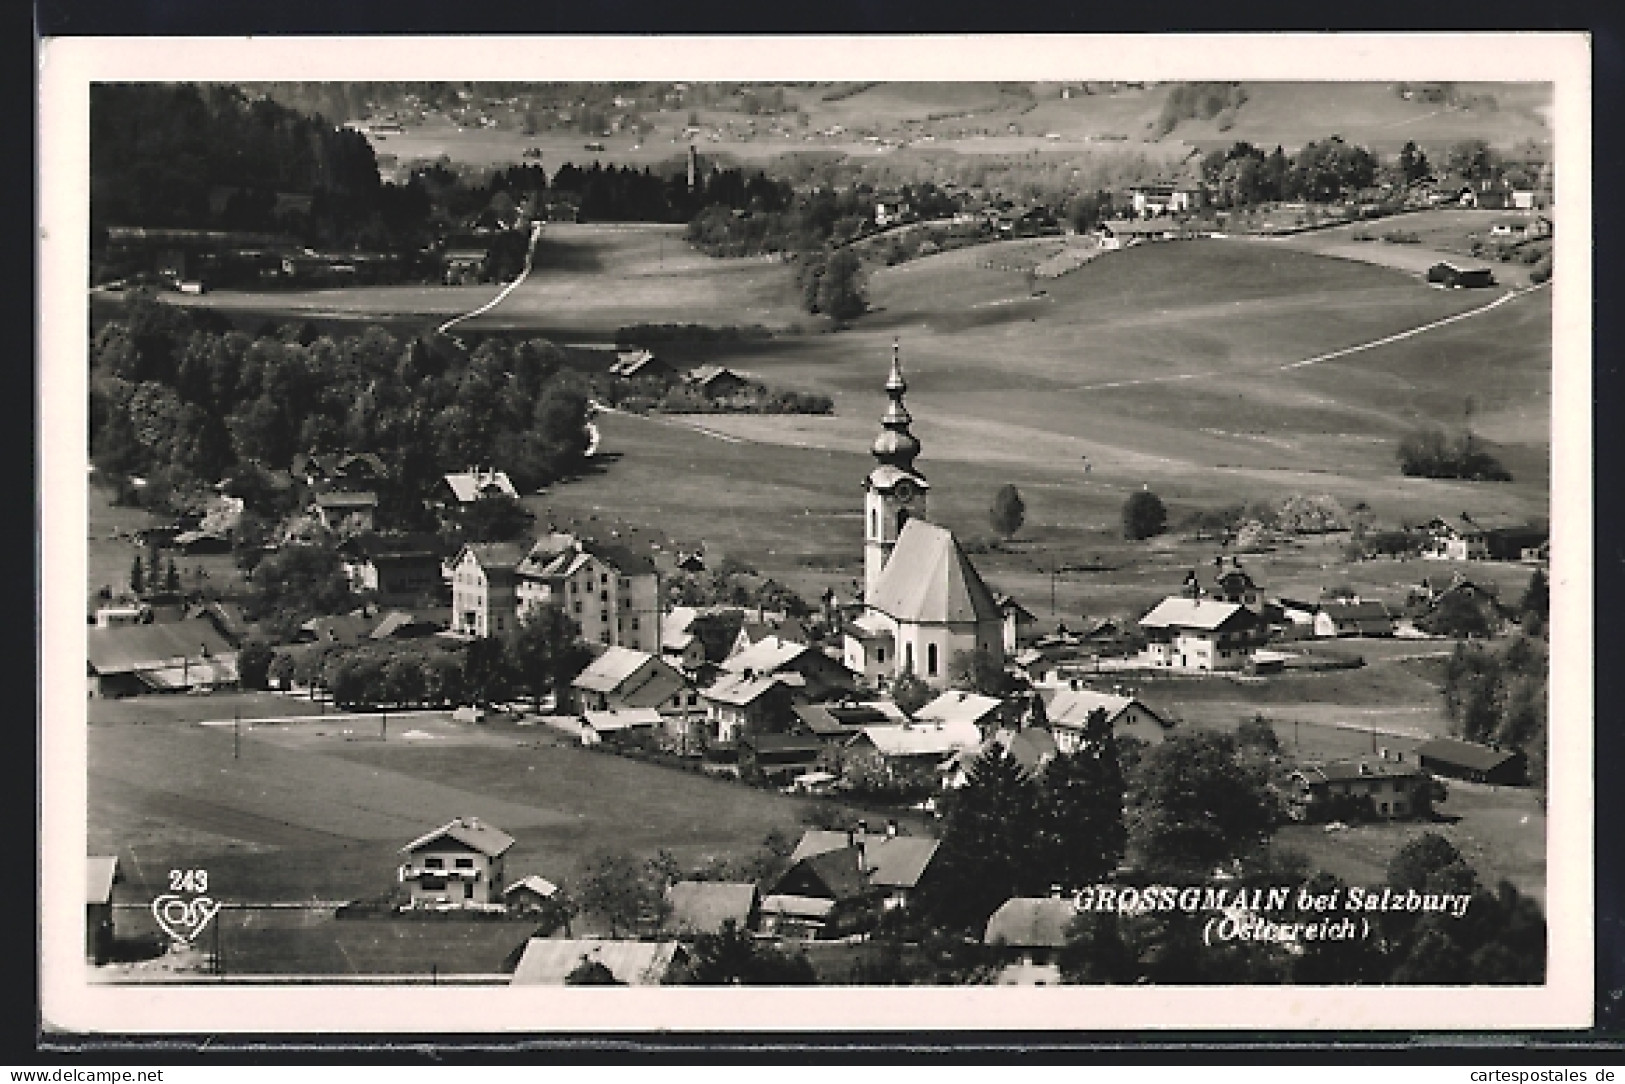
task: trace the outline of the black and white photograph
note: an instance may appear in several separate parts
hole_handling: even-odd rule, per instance
[[[1588,1027],[1592,1012],[1589,54],[1582,35],[1392,35],[789,41],[481,41],[47,41],[42,53],[43,568],[44,1018],[70,1030],[636,1030],[641,1028]]]

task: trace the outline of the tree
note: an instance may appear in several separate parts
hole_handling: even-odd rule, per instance
[[[274,657],[274,653],[268,645],[255,641],[243,645],[238,657],[239,682],[242,688],[252,690],[261,690],[267,688]]]
[[[1412,184],[1427,176],[1430,169],[1425,153],[1421,151],[1413,141],[1407,141],[1398,157],[1398,165],[1402,179],[1407,184]]]
[[[647,863],[641,863],[625,852],[610,852],[592,860],[578,896],[582,910],[598,914],[610,923],[612,937],[619,937],[621,931],[653,930],[660,926],[666,912],[665,893],[667,882],[657,876]]]
[[[989,512],[989,521],[995,532],[1007,540],[1019,532],[1025,521],[1025,506],[1020,494],[1014,485],[1006,484],[997,491]]]
[[[542,698],[550,692],[556,694],[569,687],[569,683],[591,662],[590,651],[579,640],[579,626],[558,604],[548,603],[527,610],[509,644],[511,667],[520,686],[530,692],[535,706],[540,711]]]
[[[805,954],[787,952],[759,942],[731,918],[724,921],[718,933],[699,935],[694,942],[688,977],[692,983],[703,985],[769,985],[774,986],[815,985],[817,981],[815,973]]]
[[[1432,634],[1462,639],[1491,637],[1494,631],[1494,621],[1487,602],[1466,591],[1451,591],[1443,596],[1430,612],[1417,621],[1419,627]]]
[[[1533,617],[1542,628],[1549,617],[1550,602],[1547,578],[1542,570],[1536,569],[1532,574],[1519,605],[1519,610],[1526,620]]]
[[[1138,869],[1175,875],[1206,876],[1222,863],[1249,854],[1260,845],[1277,822],[1278,808],[1262,769],[1240,757],[1232,735],[1208,732],[1177,735],[1148,750],[1133,771],[1127,793],[1129,850]]]
[[[1278,754],[1281,749],[1281,743],[1271,723],[1259,713],[1250,719],[1243,720],[1239,725],[1235,734],[1238,747],[1256,749],[1266,755]]]
[[[564,984],[571,986],[622,986],[627,984],[616,978],[611,970],[601,962],[583,955],[580,961],[565,977]]]
[[[130,590],[138,596],[143,593],[146,583],[144,566],[141,554],[137,552],[133,557],[129,577]]]
[[[474,704],[487,704],[508,699],[513,687],[514,677],[509,656],[502,641],[488,636],[469,641],[465,646],[461,682],[462,690]]]
[[[508,541],[519,538],[528,530],[534,519],[533,515],[518,499],[501,494],[479,498],[464,507],[459,516],[459,522],[466,540],[473,542],[489,542]]]
[[[867,310],[867,302],[861,277],[861,260],[851,249],[843,248],[831,255],[825,263],[822,274],[818,276],[815,311],[844,322],[855,318]]]
[[[1045,893],[1050,886],[1040,856],[1040,788],[1004,750],[994,747],[983,753],[971,766],[966,783],[948,797],[934,875],[924,886],[923,909],[945,928],[979,931],[993,912],[1010,897]]]
[[[1099,880],[1116,868],[1124,854],[1127,838],[1122,809],[1126,785],[1118,760],[1113,730],[1105,710],[1097,708],[1086,719],[1082,741],[1076,750],[1057,755],[1044,768],[1041,779],[1040,861],[1050,883],[1074,890]]]
[[[974,691],[982,695],[1001,698],[1011,695],[1020,687],[1020,679],[1006,670],[1002,654],[980,648],[956,651],[950,660],[948,670],[949,681],[955,687]]]
[[[898,708],[907,715],[911,716],[922,708],[936,695],[929,685],[909,668],[905,668],[893,681],[889,690],[891,698]]]
[[[1122,523],[1125,538],[1132,541],[1141,540],[1161,533],[1165,529],[1167,516],[1166,509],[1159,497],[1146,488],[1131,494],[1122,507]]]
[[[182,587],[181,578],[173,557],[169,557],[164,574],[164,590],[169,593],[179,594]]]

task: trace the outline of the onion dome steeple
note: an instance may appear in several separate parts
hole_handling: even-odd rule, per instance
[[[891,366],[885,389],[890,400],[886,411],[881,420],[882,430],[872,445],[872,453],[879,462],[911,473],[915,471],[914,460],[921,452],[921,443],[909,430],[912,419],[903,401],[907,386],[900,366],[900,344],[894,339]]]

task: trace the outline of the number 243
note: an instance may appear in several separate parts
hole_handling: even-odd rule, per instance
[[[208,872],[203,869],[191,869],[187,870],[171,869],[169,873],[169,890],[177,892],[181,891],[201,893],[208,891]]]

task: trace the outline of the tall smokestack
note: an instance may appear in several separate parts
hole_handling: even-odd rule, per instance
[[[687,165],[687,185],[690,192],[695,188],[697,177],[697,153],[695,145],[691,143],[688,148]]]

